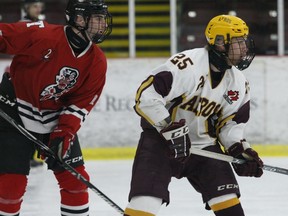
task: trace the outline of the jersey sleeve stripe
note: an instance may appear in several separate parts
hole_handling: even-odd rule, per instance
[[[140,86],[137,91],[135,100],[135,104],[134,108],[137,114],[141,116],[152,125],[154,125],[154,124],[153,120],[148,117],[140,108],[140,103],[141,103],[140,99],[143,92],[146,89],[152,85],[154,80],[154,76],[149,76]]]
[[[61,113],[61,115],[64,114],[71,114],[75,116],[81,120],[81,122],[84,122],[86,117],[87,116],[89,112],[85,109],[82,109],[74,105],[72,105],[68,107]]]

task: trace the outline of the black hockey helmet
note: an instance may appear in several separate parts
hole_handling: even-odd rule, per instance
[[[66,13],[66,18],[67,24],[72,26],[78,29],[86,39],[88,34],[90,38],[90,40],[94,43],[100,43],[104,41],[110,34],[112,31],[112,17],[111,15],[108,11],[108,7],[104,2],[104,0],[69,0],[65,13]],[[89,22],[92,16],[96,16],[98,15],[103,16],[105,20],[105,26],[104,30],[100,30],[95,33],[95,28],[93,31],[93,27],[91,23],[89,25]],[[84,27],[83,26],[79,26],[75,21],[76,21],[77,16],[81,16],[84,18],[85,22],[86,23]]]

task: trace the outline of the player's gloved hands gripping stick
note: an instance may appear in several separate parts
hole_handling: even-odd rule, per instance
[[[48,147],[58,156],[61,160],[69,157],[70,153],[70,148],[73,143],[74,137],[75,136],[71,133],[66,131],[55,129],[50,135],[50,139]]]
[[[57,157],[61,160],[65,159],[69,157],[72,144],[73,144],[74,136],[73,134],[67,131],[64,131],[59,129],[55,129],[50,135],[48,146],[57,156]],[[46,155],[45,152],[41,154],[41,158],[46,160],[48,167],[53,167],[56,163],[56,161],[51,157],[48,156],[50,155]]]
[[[178,122],[174,122],[172,123],[168,126],[160,131],[161,135],[166,139],[169,147],[171,151],[171,156],[174,158],[181,158],[189,156],[190,152],[191,143],[188,135],[189,129],[184,119],[182,119]]]
[[[227,149],[228,154],[234,157],[244,159],[246,162],[242,164],[231,163],[236,173],[240,176],[249,176],[260,177],[263,173],[262,166],[263,168],[263,162],[258,155],[258,153],[254,150],[253,150],[249,144],[249,143],[244,140],[242,141],[234,144],[230,147]]]

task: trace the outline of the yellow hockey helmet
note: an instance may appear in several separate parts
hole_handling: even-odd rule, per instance
[[[217,40],[219,39],[224,40],[224,44],[228,44],[233,37],[239,37],[248,36],[249,32],[249,29],[245,22],[241,19],[235,16],[229,15],[219,15],[211,19],[206,28],[205,33],[205,34],[208,44],[213,45],[217,44]]]

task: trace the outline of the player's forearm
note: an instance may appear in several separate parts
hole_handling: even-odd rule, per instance
[[[84,109],[78,109],[80,108],[73,106],[69,106],[71,107],[66,108],[64,112],[63,111],[59,117],[59,121],[57,127],[57,128],[61,128],[61,130],[69,131],[70,133],[75,134],[76,134],[79,129],[80,129],[81,125],[84,121],[88,113],[88,111]]]
[[[222,128],[220,133],[219,135],[219,139],[224,147],[226,149],[230,148],[232,145],[245,139],[244,134],[245,125],[244,123],[236,124],[235,122],[231,122],[226,125],[226,126]]]
[[[136,103],[135,108],[136,113],[145,119],[147,121],[153,126],[155,127],[159,127],[161,125],[165,126],[164,123],[165,122],[164,120],[171,116],[170,115],[168,111],[162,103],[154,101],[151,101],[150,103],[147,101],[141,101],[141,103]]]

